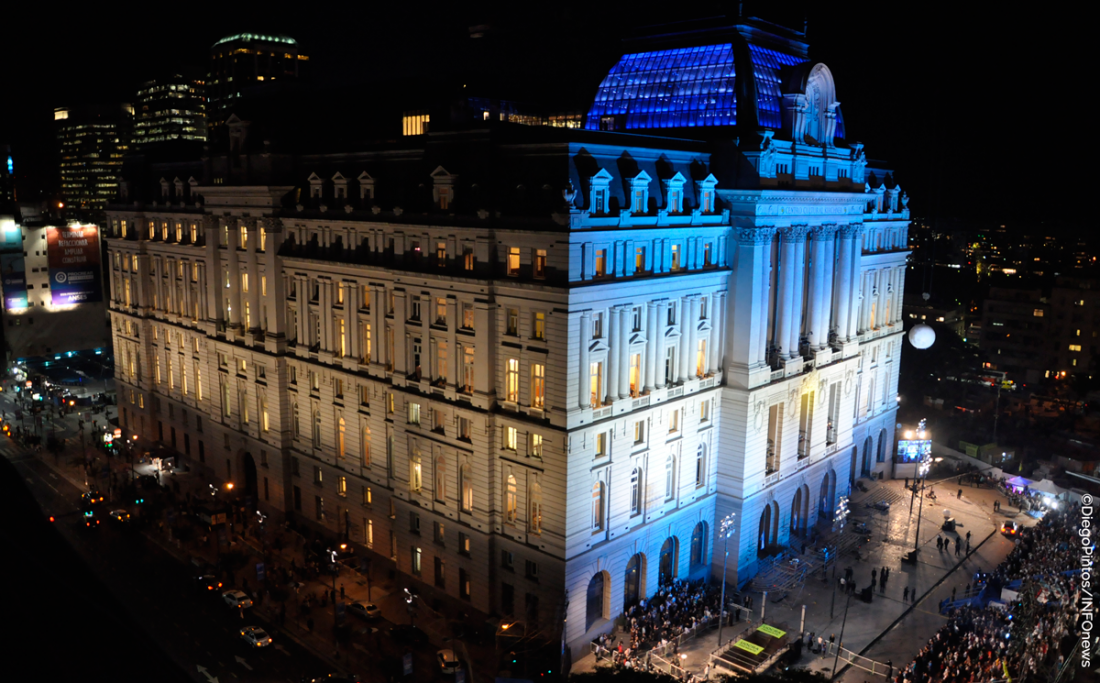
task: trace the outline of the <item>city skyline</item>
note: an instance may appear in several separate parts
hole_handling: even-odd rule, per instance
[[[845,107],[850,139],[875,142],[876,154],[899,169],[899,180],[916,199],[912,209],[918,216],[1060,221],[1072,219],[1064,205],[1043,199],[1056,189],[1060,172],[1076,167],[1069,147],[1025,132],[1057,119],[1058,98],[1045,99],[1037,93],[1070,92],[1073,77],[1052,38],[1077,29],[1048,14],[1035,17],[989,16],[978,10],[957,10],[949,17],[915,13],[891,22],[859,4],[823,10],[794,3],[777,8],[744,2],[744,13],[798,28],[807,17],[813,57],[848,75],[836,94]],[[644,6],[627,17],[610,9],[565,7],[536,18],[517,12],[479,13],[444,7],[425,17],[408,10],[389,8],[349,15],[345,22],[285,22],[240,11],[219,12],[217,18],[185,14],[160,27],[167,50],[146,53],[141,60],[128,60],[122,43],[88,55],[86,68],[64,73],[46,67],[51,63],[28,60],[13,67],[13,91],[20,93],[20,106],[0,111],[0,140],[12,141],[17,182],[26,189],[49,188],[53,171],[35,156],[51,147],[49,120],[54,107],[132,100],[140,84],[187,65],[207,70],[210,47],[221,38],[239,31],[266,31],[293,36],[311,57],[310,70],[318,85],[363,84],[364,103],[369,102],[369,83],[489,63],[503,81],[512,73],[538,73],[539,90],[588,107],[599,80],[614,60],[623,38],[636,27],[668,19]],[[109,29],[103,17],[64,18],[54,28],[62,37]],[[731,8],[716,4],[695,10],[694,17],[730,13]],[[981,160],[979,168],[956,181],[951,178],[968,160]],[[507,58],[485,62],[481,51],[507,54]],[[985,104],[1012,94],[1012,107]],[[1028,59],[1020,61],[1016,45],[1029,44]],[[1061,42],[1071,50],[1081,42],[1068,38]],[[486,27],[483,38],[473,39],[477,26]],[[1022,136],[1030,141],[1025,146],[1010,142]],[[1034,96],[1019,83],[1034,83]],[[14,36],[16,50],[27,38]]]

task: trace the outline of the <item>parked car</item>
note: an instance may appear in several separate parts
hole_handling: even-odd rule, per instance
[[[1002,524],[1001,533],[1007,537],[1016,537],[1019,532],[1019,527],[1015,521],[1007,521]]]
[[[375,619],[381,616],[381,611],[379,607],[372,603],[364,603],[356,601],[349,604],[347,608],[350,613],[365,619]]]
[[[211,592],[218,590],[223,586],[222,582],[218,581],[214,575],[209,574],[205,574],[200,576],[196,577],[196,583],[200,590]]]
[[[130,514],[126,510],[118,509],[119,510],[114,510],[109,513],[109,516],[117,522],[122,523],[126,523],[130,521]]]

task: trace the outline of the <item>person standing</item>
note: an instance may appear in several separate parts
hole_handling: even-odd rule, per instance
[[[909,588],[905,587],[903,591],[903,602],[907,602],[908,600],[909,592]]]

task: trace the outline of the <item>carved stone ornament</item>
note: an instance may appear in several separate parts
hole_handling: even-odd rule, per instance
[[[484,220],[488,218],[490,214],[489,210],[483,209],[478,209],[477,214],[478,218]]]
[[[755,431],[758,432],[763,428],[763,419],[766,405],[764,401],[757,401],[755,405],[753,422]]]
[[[788,415],[793,418],[797,412],[797,408],[796,404],[799,396],[799,392],[797,387],[792,387],[789,392],[788,401]]]
[[[819,380],[818,391],[818,401],[819,405],[824,405],[826,398],[826,392],[827,384],[826,379],[822,378]]]
[[[781,241],[785,243],[796,243],[804,241],[809,231],[809,227],[804,225],[796,225],[780,230]]]
[[[354,209],[350,204],[346,204],[344,207],[345,212],[348,214],[353,213]]]
[[[329,207],[325,204],[321,204],[319,207],[319,211],[322,213],[326,213]]]
[[[570,179],[566,188],[561,192],[568,208],[574,208],[574,204],[577,194],[571,179]]]
[[[845,374],[844,387],[844,394],[846,397],[850,395],[854,387],[854,371],[849,369]]]
[[[296,206],[296,210],[299,212],[301,212],[304,210],[304,206],[301,204],[297,204]]]
[[[841,226],[840,229],[840,234],[843,239],[847,239],[858,238],[862,236],[864,228],[862,223],[854,223]]]
[[[765,227],[761,228],[744,228],[738,229],[736,235],[737,239],[740,243],[753,244],[768,244],[772,242],[774,238],[776,229],[773,227]]]
[[[381,207],[376,205],[371,207],[371,211],[373,215],[379,215],[382,211]]]
[[[400,206],[396,206],[393,208],[393,212],[395,216],[400,216],[403,214],[403,210]]]

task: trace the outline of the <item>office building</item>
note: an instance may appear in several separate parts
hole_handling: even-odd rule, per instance
[[[706,34],[707,46],[657,48],[624,55],[601,86],[583,130],[501,123],[426,132],[339,154],[265,152],[266,142],[248,139],[249,122],[230,117],[229,153],[198,161],[193,176],[151,168],[109,212],[113,326],[121,422],[242,487],[262,508],[348,539],[377,562],[388,561],[423,596],[447,597],[516,627],[510,632],[562,643],[576,656],[628,606],[672,579],[721,577],[717,532],[721,518],[737,513],[726,577],[743,583],[768,559],[831,519],[858,476],[891,475],[909,208],[900,187],[873,186],[862,144],[847,142],[832,73],[808,58],[800,34],[751,22]],[[642,80],[665,84],[656,89],[627,86]]]
[[[178,73],[144,83],[138,90],[135,100],[135,114],[133,138],[133,145],[136,150],[152,144],[178,141],[206,142],[206,132],[204,82],[200,79],[188,78]]]
[[[208,124],[211,128],[219,127],[225,122],[234,106],[241,98],[268,86],[296,82],[305,76],[308,56],[300,52],[296,39],[285,36],[250,33],[240,33],[224,37],[216,42],[210,49],[210,70],[206,81]]]
[[[118,193],[119,174],[123,158],[130,147],[134,112],[131,104],[115,105],[88,105],[76,107],[61,107],[53,110],[59,148],[60,195],[66,209],[76,213],[101,211]]]

